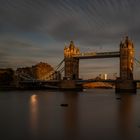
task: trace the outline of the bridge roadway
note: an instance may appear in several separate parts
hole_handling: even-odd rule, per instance
[[[96,82],[103,82],[112,83],[116,81],[116,80],[111,79],[103,80],[90,79],[84,80],[82,80],[80,79],[75,81],[79,84],[85,83]],[[20,81],[20,83],[58,83],[61,81],[59,80],[27,80],[23,81]],[[140,83],[140,80],[134,80],[134,82]]]
[[[26,83],[24,84],[29,83],[57,83],[61,81],[59,80],[25,80],[23,81],[18,82],[21,83]]]
[[[116,57],[120,57],[120,52],[118,51],[116,52],[102,52],[98,53],[94,52],[86,53],[82,53],[74,55],[73,54],[73,58],[84,59],[92,59],[96,58],[94,59],[99,58],[109,58]]]
[[[89,79],[85,80],[76,80],[77,84],[87,83],[94,82],[102,82],[113,83],[117,80],[110,80],[112,79],[105,80],[101,80],[91,79],[87,80]]]
[[[86,80],[76,80],[78,84],[86,83],[95,82],[102,82],[111,83],[115,83],[117,81],[112,79],[103,80],[89,79]],[[140,83],[140,80],[133,80],[134,82],[139,83]]]
[[[31,80],[30,81],[28,80],[24,81],[20,81],[19,84],[21,84],[21,88],[22,86],[26,88],[26,87],[32,89],[30,88],[34,89],[34,88],[40,89],[44,88],[42,89],[60,89],[59,85],[60,81],[61,80],[44,80],[46,81],[42,80],[33,80],[35,81]],[[85,83],[98,82],[110,83],[114,83],[117,81],[115,80],[110,80],[112,79],[104,80],[97,80],[93,79],[87,80],[82,80],[78,79],[80,80],[76,80],[76,85],[79,86]],[[140,83],[140,80],[134,80],[134,82]]]
[[[27,80],[23,81],[20,81],[19,83],[27,85],[29,84],[30,85],[31,84],[44,85],[48,86],[47,85],[52,87],[54,87],[50,85],[52,84],[56,84],[56,85],[61,81],[59,80]],[[91,80],[82,80],[78,79],[80,80],[76,80],[76,84],[79,85],[86,83],[97,82],[104,82],[109,83],[113,83],[117,80],[97,80],[91,79],[93,80],[89,79]]]

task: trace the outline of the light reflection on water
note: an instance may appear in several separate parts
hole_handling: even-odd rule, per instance
[[[97,139],[101,140],[105,139],[120,140],[131,140],[140,139],[140,128],[137,126],[140,126],[140,114],[139,110],[140,102],[140,91],[135,95],[126,94],[124,95],[115,95],[114,90],[94,89],[78,93],[74,92],[67,92],[45,91],[27,91],[25,92],[21,91],[5,93],[0,93],[0,111],[1,115],[0,120],[1,127],[0,129],[0,133],[4,135],[5,139],[20,139],[33,140],[46,139],[48,140],[53,139],[70,140]],[[61,104],[67,104],[67,106],[61,106]]]
[[[65,110],[64,115],[64,129],[65,137],[67,137],[67,139],[74,139],[75,137],[75,140],[78,136],[78,129],[79,131],[78,124],[78,119],[79,121],[78,116],[79,118],[78,113],[78,93],[74,92],[70,93],[72,92],[66,92],[68,93],[64,93],[64,102],[68,104],[68,106]]]
[[[38,102],[37,95],[34,94],[30,96],[30,121],[32,133],[31,131],[32,134],[33,132],[34,136],[36,132],[37,134],[38,120],[38,114],[39,116],[38,112],[39,114],[38,109]]]
[[[121,138],[124,139],[129,140],[133,140],[134,136],[133,135],[133,116],[134,118],[133,113],[133,95],[127,94],[123,95],[120,95],[120,102],[118,108],[119,124],[118,122]]]

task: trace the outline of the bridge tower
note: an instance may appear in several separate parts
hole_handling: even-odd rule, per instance
[[[71,41],[69,46],[64,48],[64,54],[65,70],[65,78],[71,80],[75,80],[79,78],[79,59],[77,58],[73,58],[73,55],[78,55],[80,52],[78,48],[76,48],[73,41]]]
[[[76,81],[79,77],[79,59],[77,58],[75,58],[72,56],[80,54],[80,52],[78,48],[76,47],[75,46],[73,41],[71,41],[69,46],[64,48],[64,64],[65,62],[64,66],[65,64],[64,68],[65,72],[63,80],[60,81],[60,86],[59,86],[61,90],[82,90],[82,86],[81,85],[77,85]]]
[[[134,55],[134,47],[133,42],[128,39],[128,37],[126,37],[123,43],[122,41],[120,44],[120,78],[124,80],[133,80],[133,71]]]
[[[134,83],[133,78],[133,72],[134,56],[134,46],[132,41],[127,37],[126,36],[125,40],[121,41],[120,46],[120,76],[116,81],[116,92],[136,92],[136,83]]]

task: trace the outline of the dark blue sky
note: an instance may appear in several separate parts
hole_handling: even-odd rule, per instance
[[[78,47],[79,47],[81,51],[114,51],[119,50],[119,44],[121,39],[127,35],[133,40],[135,47],[135,54],[138,59],[140,59],[140,47],[139,49],[140,41],[140,1],[138,0],[0,0],[0,67],[11,67],[15,68],[25,66],[30,66],[35,64],[41,61],[50,63],[54,66],[58,64],[63,58],[63,49],[65,45],[68,45],[70,40],[73,40]],[[84,60],[80,62],[80,75],[83,77],[87,76],[92,77],[101,73],[108,73],[110,76],[117,72],[119,75],[119,59],[115,58],[111,59],[89,60]],[[140,72],[140,66],[135,66],[135,76],[138,76]]]

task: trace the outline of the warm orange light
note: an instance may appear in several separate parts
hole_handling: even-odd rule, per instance
[[[31,103],[35,103],[37,101],[36,97],[38,96],[34,94],[34,95],[31,96]]]
[[[33,132],[35,134],[37,130],[38,124],[38,120],[37,122],[38,118],[38,102],[37,95],[33,94],[30,98],[30,122],[32,134]]]

